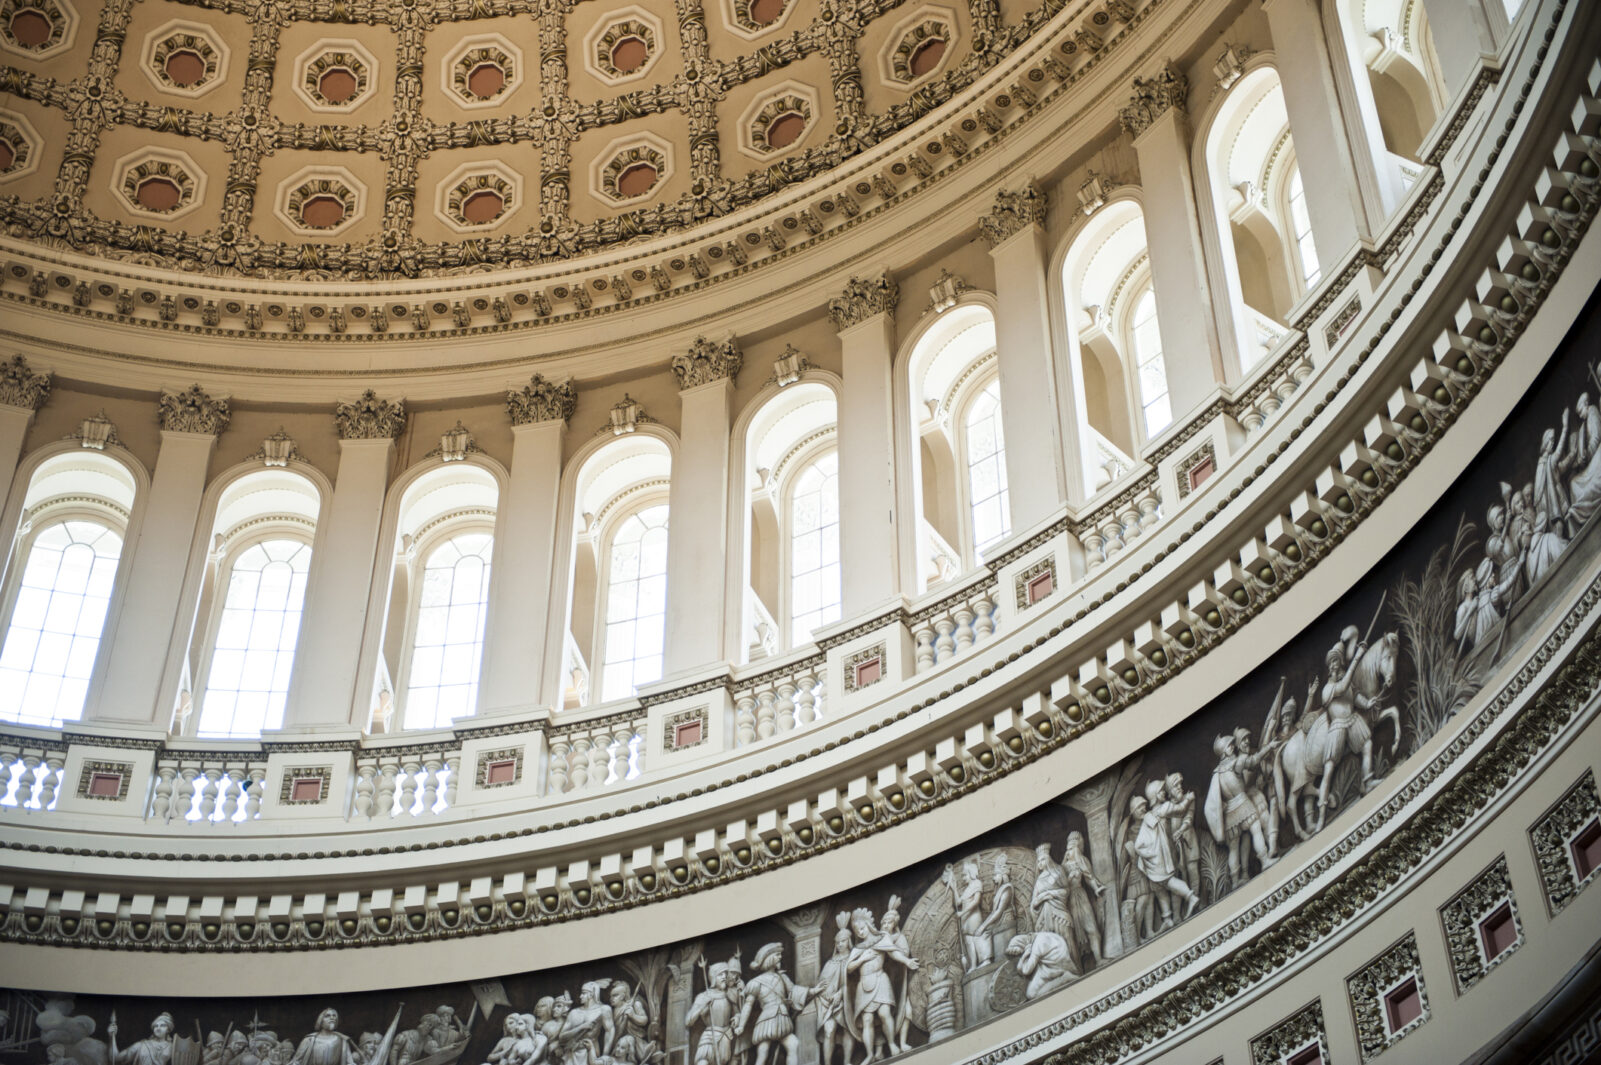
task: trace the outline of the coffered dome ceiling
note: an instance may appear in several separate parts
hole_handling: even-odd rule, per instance
[[[10,237],[151,267],[280,280],[363,280],[521,267],[569,260],[641,237],[682,232],[819,175],[916,123],[1015,51],[1064,6],[1059,0],[666,0],[139,0],[0,0],[0,219]],[[1076,4],[1072,17],[1111,34],[1136,16],[1133,3]],[[705,270],[691,255],[632,272],[650,290]],[[813,206],[825,214],[858,206],[829,200]],[[816,216],[783,224],[822,227]]]

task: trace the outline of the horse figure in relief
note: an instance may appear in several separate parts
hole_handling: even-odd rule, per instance
[[[1370,646],[1359,637],[1356,626],[1348,626],[1326,656],[1327,676],[1319,690],[1314,679],[1306,711],[1293,731],[1285,728],[1275,781],[1299,838],[1306,839],[1323,829],[1327,812],[1335,801],[1329,793],[1336,769],[1347,757],[1361,757],[1361,786],[1364,793],[1378,784],[1372,768],[1374,726],[1387,718],[1392,725],[1391,755],[1398,749],[1401,729],[1399,710],[1390,700],[1400,651],[1398,634],[1391,630]],[[1303,822],[1301,803],[1316,798],[1316,824],[1309,827],[1310,810]]]

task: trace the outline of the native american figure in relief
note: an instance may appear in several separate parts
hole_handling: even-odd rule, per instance
[[[921,966],[913,956],[907,936],[899,930],[899,898],[891,895],[881,928],[875,925],[871,911],[860,907],[851,914],[851,927],[856,939],[846,965],[851,1000],[849,1018],[853,1033],[866,1049],[865,1063],[896,1055],[908,1049],[907,987],[911,974]],[[878,1040],[881,1032],[884,1044],[882,1055]]]

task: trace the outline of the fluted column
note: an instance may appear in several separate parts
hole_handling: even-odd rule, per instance
[[[1263,9],[1268,17],[1284,99],[1318,253],[1325,270],[1345,256],[1359,239],[1370,240],[1379,232],[1404,192],[1399,171],[1386,150],[1369,79],[1359,48],[1337,12],[1330,10],[1326,23],[1315,0],[1264,0]]]
[[[1423,0],[1431,37],[1448,92],[1459,91],[1468,79],[1476,75],[1485,57],[1496,55],[1509,29],[1504,0]]]
[[[369,692],[373,678],[358,676],[378,553],[378,541],[394,439],[404,431],[406,419],[403,399],[384,400],[368,389],[358,401],[338,404],[335,416],[342,451],[319,558],[314,557],[284,724],[286,730],[365,726],[368,706],[358,704],[358,696]],[[370,613],[374,624],[381,624],[383,603]]]
[[[25,358],[19,354],[0,364],[0,511],[4,510],[10,488],[34,414],[47,400],[53,382],[49,373],[34,371]]]
[[[1189,87],[1185,75],[1168,64],[1150,79],[1135,78],[1133,98],[1120,114],[1123,127],[1132,137],[1139,163],[1148,254],[1173,418],[1176,423],[1197,406],[1223,377],[1220,346],[1213,314],[1211,281],[1206,271],[1190,157],[1190,132],[1184,109]]]
[[[1082,393],[1058,396],[1048,315],[1045,222],[1048,205],[1045,194],[1031,182],[1017,192],[1001,191],[992,210],[979,220],[995,266],[997,352],[1012,530],[1026,529],[1050,515],[1068,499],[1084,499],[1082,435],[1072,433],[1064,441],[1061,424],[1076,425],[1082,414]]]
[[[680,384],[681,418],[679,450],[673,465],[670,489],[667,590],[667,623],[663,670],[666,676],[722,659],[725,617],[723,585],[727,539],[726,517],[729,470],[731,399],[734,381],[742,365],[742,354],[731,338],[715,342],[699,336],[687,352],[676,355],[671,364]]]
[[[899,296],[897,284],[887,273],[870,279],[851,278],[843,294],[829,301],[829,312],[842,346],[843,387],[838,410],[839,488],[843,598],[842,616],[846,621],[886,604],[898,591],[899,574],[894,459],[892,367],[895,347],[894,312]]]
[[[576,404],[576,393],[569,382],[553,383],[536,374],[526,387],[507,393],[506,404],[514,440],[509,483],[497,511],[498,568],[491,583],[490,624],[486,637],[479,702],[482,714],[517,712],[538,705],[545,690],[549,603],[553,590],[553,571],[564,429]]]
[[[162,441],[140,529],[130,530],[129,545],[133,553],[128,582],[117,617],[106,625],[101,644],[109,648],[102,684],[91,695],[83,716],[87,719],[169,727],[172,707],[159,705],[158,696],[170,646],[178,639],[185,572],[197,529],[209,460],[217,437],[230,421],[228,400],[209,396],[196,384],[185,391],[163,393],[158,405]]]

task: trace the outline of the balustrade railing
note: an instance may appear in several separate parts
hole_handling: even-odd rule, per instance
[[[548,734],[549,749],[546,794],[552,796],[617,785],[638,777],[644,770],[643,740],[646,715],[636,708],[625,712],[588,721],[553,727]]]
[[[1093,571],[1110,561],[1161,519],[1162,499],[1156,470],[1146,467],[1120,485],[1112,485],[1103,493],[1111,496],[1108,502],[1096,507],[1071,524],[1072,530],[1084,549],[1087,569]]]
[[[462,753],[460,741],[450,736],[432,744],[403,746],[365,752],[356,759],[352,803],[353,817],[378,818],[424,818],[438,816],[454,806],[459,785]]]
[[[746,746],[811,725],[824,717],[826,697],[826,657],[815,653],[790,664],[753,673],[746,679],[736,679],[731,695],[734,706],[734,743],[738,746]]]
[[[66,753],[65,748],[45,743],[19,742],[10,737],[0,738],[0,806],[23,810],[51,810],[62,786]]]
[[[266,758],[255,751],[172,750],[163,753],[157,758],[147,812],[147,818],[158,823],[195,824],[226,823],[253,820],[260,816],[267,768]]]
[[[915,648],[914,652],[915,672],[922,673],[955,657],[993,636],[996,630],[998,607],[995,591],[997,584],[994,574],[985,574],[982,578],[940,601],[913,614],[910,622]]]

